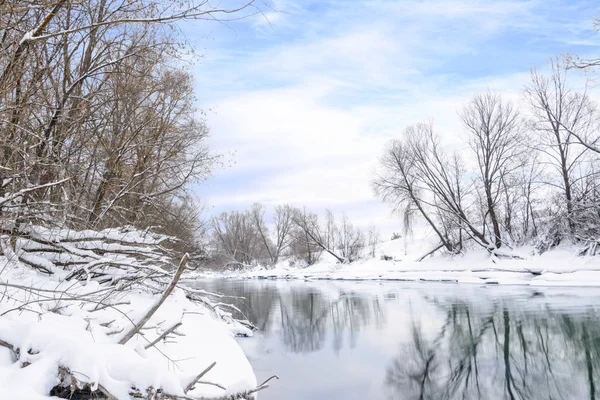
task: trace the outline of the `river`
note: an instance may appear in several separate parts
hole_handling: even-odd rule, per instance
[[[281,378],[260,394],[260,400],[364,399],[600,399],[600,292],[596,289],[566,288],[543,288],[426,283],[235,280],[214,280],[198,283],[202,288],[245,299],[227,298],[223,301],[236,305],[258,329],[254,337],[239,339],[260,381],[274,373]]]

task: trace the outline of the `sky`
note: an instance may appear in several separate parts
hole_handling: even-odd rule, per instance
[[[286,203],[320,213],[327,207],[338,213],[347,212],[354,224],[365,227],[374,223],[385,237],[401,229],[400,219],[372,193],[371,184],[378,161],[387,143],[411,124],[431,119],[448,142],[460,142],[461,128],[457,113],[475,93],[490,90],[500,92],[509,100],[517,102],[532,68],[545,69],[550,57],[568,53],[590,56],[600,56],[600,34],[594,30],[594,16],[600,16],[600,5],[594,1],[560,0],[267,0],[255,3],[261,12],[238,21],[219,23],[202,21],[186,22],[181,29],[203,58],[189,67],[195,77],[197,98],[211,131],[209,144],[213,152],[224,155],[211,178],[194,189],[207,206],[207,217],[225,211],[246,209],[256,201],[270,208]],[[226,6],[239,4],[236,0],[219,3]]]

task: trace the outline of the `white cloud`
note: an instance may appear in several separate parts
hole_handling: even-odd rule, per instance
[[[578,32],[579,27],[571,21],[557,24],[538,13],[549,3],[540,1],[464,1],[454,0],[341,2],[309,3],[278,0],[272,7],[285,12],[273,14],[267,10],[270,25],[254,19],[251,30],[268,39],[255,48],[231,45],[210,50],[206,62],[197,71],[199,86],[204,89],[203,101],[212,105],[216,113],[209,116],[213,147],[218,152],[236,151],[235,165],[215,173],[214,179],[198,191],[219,211],[230,208],[243,208],[256,201],[268,204],[288,203],[308,206],[316,210],[329,206],[337,210],[348,209],[351,217],[364,226],[373,220],[390,233],[394,229],[387,207],[374,200],[370,188],[372,173],[385,143],[411,124],[432,117],[449,144],[457,146],[460,125],[456,112],[476,92],[492,89],[517,102],[529,75],[529,61],[524,60],[521,71],[496,72],[473,78],[458,75],[444,68],[443,63],[480,52],[482,44],[506,31],[531,31],[544,38],[562,28],[569,32]],[[576,40],[565,33],[560,40]],[[309,11],[315,3],[324,9]],[[285,39],[271,41],[280,35]]]
[[[374,198],[370,185],[377,162],[386,143],[393,137],[398,137],[404,127],[432,117],[448,144],[460,146],[460,124],[456,113],[458,108],[467,102],[473,92],[485,90],[487,86],[509,93],[520,93],[523,74],[494,79],[490,84],[473,82],[451,96],[430,92],[399,99],[397,104],[382,106],[366,101],[352,107],[329,106],[325,100],[330,93],[330,88],[319,86],[296,87],[255,92],[228,98],[218,105],[217,110],[228,110],[218,113],[209,120],[214,138],[214,147],[220,151],[236,150],[235,165],[216,173],[216,180],[226,177],[235,180],[236,188],[227,188],[216,194],[207,193],[209,202],[222,209],[242,209],[255,202],[271,205],[286,203],[298,206],[305,205],[315,211],[322,212],[326,207],[338,212],[347,211],[356,224],[365,227],[373,222],[380,226],[385,237],[399,229],[399,223],[390,220],[390,209]],[[249,174],[260,179],[245,180]]]

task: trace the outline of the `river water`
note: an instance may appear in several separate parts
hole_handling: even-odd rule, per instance
[[[228,298],[223,300],[236,305],[259,330],[254,337],[239,339],[260,381],[275,373],[281,378],[259,395],[261,400],[362,399],[600,399],[600,293],[599,289],[512,287],[425,283],[233,280],[215,280],[199,283],[202,288],[245,299]]]

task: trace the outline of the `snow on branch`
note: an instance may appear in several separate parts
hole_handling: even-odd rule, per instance
[[[127,228],[99,231],[72,231],[28,225],[20,230],[15,249],[4,240],[4,251],[0,258],[0,346],[9,349],[14,363],[24,367],[45,360],[57,368],[47,372],[52,395],[65,398],[86,393],[109,399],[206,399],[207,387],[224,393],[210,398],[244,399],[265,387],[247,378],[243,392],[231,392],[226,388],[240,377],[231,373],[232,361],[219,353],[232,343],[215,336],[215,330],[230,341],[232,332],[251,334],[251,330],[238,322],[207,298],[220,295],[189,287],[180,280],[190,256],[186,254],[174,272],[168,256],[157,263],[153,257],[165,251],[153,249],[166,239],[160,235]],[[78,260],[94,260],[83,266],[59,266],[53,256],[66,253]],[[185,361],[188,373],[178,372],[183,368],[172,354],[181,354],[182,348],[200,358],[196,364]],[[105,263],[103,258],[128,249],[126,255],[116,254],[117,262]],[[45,276],[22,259],[48,268]],[[220,350],[205,356],[207,349],[215,346]],[[210,368],[206,368],[206,357],[214,358]],[[139,379],[144,376],[157,376],[155,380]],[[0,234],[5,238],[9,235],[5,228]],[[165,366],[163,358],[176,368]],[[85,355],[85,362],[80,363],[81,355]],[[220,320],[227,324],[214,324]],[[116,281],[103,279],[109,276]],[[133,288],[150,289],[142,291]]]
[[[60,185],[68,181],[68,177],[67,179],[63,179],[58,181],[45,184],[22,189],[16,192],[7,195],[0,198],[0,207],[1,207],[20,198],[21,198],[29,193],[55,186]]]

